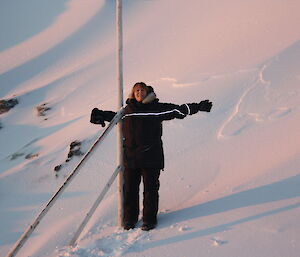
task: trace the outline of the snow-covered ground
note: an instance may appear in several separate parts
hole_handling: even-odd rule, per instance
[[[62,256],[83,257],[106,256],[152,256],[288,257],[299,257],[300,241],[300,107],[300,2],[296,0],[193,0],[189,1],[155,0],[126,0],[124,4],[124,87],[126,96],[134,82],[143,81],[152,85],[162,102],[187,103],[210,99],[214,105],[211,113],[202,113],[182,119],[164,122],[164,140],[166,167],[161,176],[159,223],[157,229],[147,232],[137,229],[125,231],[117,226],[117,187],[115,182],[73,249],[67,246],[79,224],[116,167],[116,131],[112,132],[84,166],[20,251],[18,256]],[[76,156],[66,163],[70,143],[76,140],[82,141],[81,151],[86,152],[104,128],[89,123],[90,110],[94,107],[117,110],[115,35],[115,0],[29,0],[25,1],[9,0],[0,2],[0,100],[16,97],[20,103],[0,118],[0,256],[5,256],[9,250],[82,158]],[[36,106],[50,107],[44,116],[38,116]],[[63,163],[62,169],[55,173],[54,167]]]

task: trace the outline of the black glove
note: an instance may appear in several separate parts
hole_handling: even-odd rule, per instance
[[[210,111],[212,107],[212,102],[208,101],[210,100],[205,100],[198,103],[194,103],[188,104],[188,105],[190,109],[190,115],[192,115],[200,111],[203,111],[210,112]]]
[[[102,127],[105,127],[104,117],[103,113],[104,113],[103,111],[98,109],[99,108],[94,108],[91,113],[90,120],[91,123],[96,124],[101,124]]]
[[[203,111],[210,112],[210,111],[212,107],[212,102],[211,102],[208,100],[203,100],[205,101],[201,101],[198,105],[199,111]]]

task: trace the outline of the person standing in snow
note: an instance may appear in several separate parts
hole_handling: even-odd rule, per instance
[[[159,197],[159,190],[160,184],[159,180],[160,172],[164,167],[164,159],[162,138],[162,121],[169,120],[177,118],[182,119],[189,115],[193,115],[200,111],[210,112],[213,103],[208,100],[204,100],[199,103],[191,103],[179,105],[168,103],[160,103],[156,96],[152,87],[147,85],[143,82],[138,82],[133,87],[130,95],[126,102],[123,118],[123,124],[122,128],[123,134],[124,164],[124,169],[123,173],[124,179],[124,207],[123,226],[125,230],[134,229],[138,220],[139,210],[139,186],[142,178],[144,183],[143,202],[143,224],[141,229],[147,231],[156,228]],[[110,122],[116,113],[112,111],[105,111],[94,108],[91,114],[91,123],[100,124],[104,127],[106,121]]]

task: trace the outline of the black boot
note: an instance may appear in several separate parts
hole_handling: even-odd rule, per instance
[[[136,224],[135,223],[127,222],[129,223],[125,223],[123,226],[124,229],[127,230],[134,229]]]
[[[148,231],[154,229],[156,227],[157,223],[144,223],[141,228],[143,231]]]

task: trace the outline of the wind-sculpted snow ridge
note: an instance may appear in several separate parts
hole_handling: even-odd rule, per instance
[[[295,87],[291,87],[291,85],[296,85],[298,82],[297,74],[300,72],[299,68],[300,62],[298,58],[300,57],[300,42],[299,41],[281,54],[273,58],[257,70],[256,78],[247,86],[234,107],[232,112],[220,128],[217,134],[217,139],[225,139],[232,136],[236,136],[242,133],[246,130],[262,122],[268,122],[277,120],[285,117],[295,110],[298,109],[297,102],[299,102],[299,91]],[[287,70],[286,65],[282,65],[288,60],[289,58],[289,70]],[[278,67],[285,67],[283,71],[278,71]],[[278,73],[280,73],[281,78],[277,80],[276,78]]]
[[[89,0],[83,5],[78,1],[70,0],[72,1],[68,1],[66,10],[63,11],[50,26],[46,28],[39,33],[24,41],[1,52],[0,53],[0,59],[2,60],[0,64],[0,73],[4,73],[25,63],[35,58],[61,43],[67,38],[77,31],[92,18],[95,14],[103,5],[105,1],[103,0]]]

